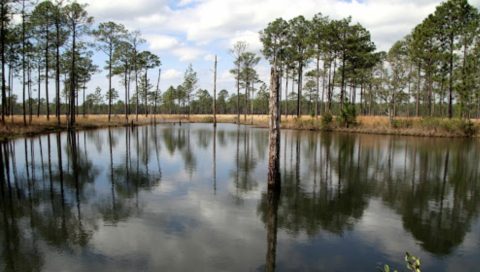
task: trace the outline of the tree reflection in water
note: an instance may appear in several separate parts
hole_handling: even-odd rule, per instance
[[[0,143],[0,271],[36,271],[50,269],[48,255],[60,251],[65,256],[88,259],[84,252],[94,255],[100,239],[126,228],[125,241],[136,245],[130,252],[139,260],[155,268],[151,259],[161,258],[166,252],[201,247],[204,252],[196,253],[207,261],[206,267],[218,265],[218,259],[232,263],[238,258],[228,251],[246,246],[257,259],[238,262],[273,271],[288,262],[284,253],[286,244],[299,244],[306,239],[314,243],[325,233],[338,238],[337,243],[357,229],[370,211],[373,203],[398,216],[397,225],[424,251],[437,260],[455,255],[479,221],[480,194],[478,142],[465,140],[431,139],[360,135],[324,134],[286,130],[281,133],[280,172],[281,190],[267,190],[268,131],[233,125],[220,125],[215,128],[205,125],[185,124],[181,126],[165,125],[52,134]],[[150,237],[145,244],[137,245],[137,237],[129,239],[131,234],[144,231]],[[149,248],[141,250],[151,239],[158,254]],[[376,228],[389,228],[380,222]],[[362,243],[359,248],[372,249]]]
[[[420,243],[424,250],[439,255],[448,255],[463,241],[473,221],[478,218],[480,190],[478,179],[479,174],[477,144],[469,141],[455,141],[454,145],[442,139],[433,140],[386,137],[379,141],[377,136],[360,136],[323,134],[316,140],[302,140],[304,133],[286,132],[286,139],[293,148],[283,154],[282,192],[278,204],[278,227],[292,234],[298,234],[304,232],[312,237],[323,231],[339,234],[351,229],[361,218],[371,199],[379,198],[401,216],[405,230],[409,231]],[[257,209],[264,224],[269,225],[269,199],[264,193]],[[310,163],[302,163],[303,159]]]

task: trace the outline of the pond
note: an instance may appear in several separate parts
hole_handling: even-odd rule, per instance
[[[0,263],[0,271],[265,271],[376,271],[378,266],[386,263],[404,271],[403,255],[407,251],[421,258],[423,271],[475,271],[480,264],[480,147],[476,140],[403,137],[327,133],[285,130],[281,131],[281,192],[272,197],[267,191],[268,130],[230,124],[219,124],[215,130],[211,124],[161,124],[132,128],[116,128],[53,134],[15,140],[1,144]]]

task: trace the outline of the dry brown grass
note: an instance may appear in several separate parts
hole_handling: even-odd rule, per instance
[[[410,125],[403,127],[393,127],[388,116],[360,116],[356,118],[358,125],[347,128],[339,126],[336,122],[333,122],[329,129],[335,131],[370,134],[401,135],[410,136],[461,137],[466,136],[463,132],[457,129],[446,129],[441,126],[427,126],[424,119],[416,117],[400,117],[395,119]],[[325,128],[322,125],[321,117],[314,117],[305,115],[298,118],[295,116],[282,116],[281,128],[288,129],[313,130],[321,130]],[[160,115],[158,120],[171,121],[209,122],[213,122],[213,117],[210,115],[191,115],[189,121],[186,116],[168,115]],[[248,116],[240,115],[240,123],[260,127],[268,127],[268,115],[258,115]],[[222,123],[236,123],[237,115],[217,115],[217,122]],[[480,129],[480,120],[472,120],[478,132]],[[437,118],[436,120],[448,124],[450,120]]]
[[[6,117],[6,121],[5,125],[0,125],[0,139],[6,139],[21,136],[27,136],[41,134],[50,132],[66,130],[67,128],[67,120],[65,116],[61,116],[60,125],[57,124],[57,119],[52,115],[49,119],[44,115],[38,117],[32,116],[31,124],[27,116],[27,126],[24,125],[23,120],[23,116],[18,115],[16,116],[12,116]],[[125,116],[113,116],[109,122],[108,115],[89,115],[85,116],[79,115],[76,120],[76,129],[89,129],[105,127],[124,126],[126,125]],[[143,116],[139,116],[137,121],[134,116],[130,116],[130,124],[139,125],[150,123],[153,119]]]
[[[359,116],[357,119],[358,125],[350,128],[343,128],[333,123],[330,129],[334,131],[375,134],[426,136],[457,137],[465,135],[457,131],[448,131],[437,127],[425,126],[422,118],[399,118],[396,120],[407,120],[409,127],[393,128],[388,117],[382,116]],[[5,126],[0,125],[0,139],[13,138],[13,137],[34,135],[56,131],[61,131],[66,129],[66,118],[62,116],[60,125],[57,125],[57,119],[52,115],[48,121],[46,116],[32,117],[32,123],[24,126],[22,116],[7,117]],[[187,115],[163,115],[138,115],[138,121],[135,115],[130,115],[128,125],[141,125],[152,123],[155,120],[160,123],[165,122],[178,122],[209,123],[213,122],[213,115],[191,115],[189,119]],[[91,115],[83,116],[81,115],[77,117],[77,129],[89,129],[105,127],[122,126],[127,125],[124,115],[112,115],[110,122],[107,115]],[[320,117],[303,116],[299,118],[292,116],[282,116],[282,128],[291,129],[319,130],[323,129]],[[240,115],[240,123],[260,127],[268,127],[268,115],[248,115],[245,119],[245,115]],[[232,114],[222,114],[217,116],[217,123],[236,123],[237,116]],[[477,132],[480,125],[480,120],[472,120],[477,128]]]

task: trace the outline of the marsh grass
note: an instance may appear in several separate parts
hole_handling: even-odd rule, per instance
[[[281,116],[281,127],[285,129],[317,130],[350,132],[376,134],[451,137],[475,137],[479,135],[480,121],[476,120],[433,118],[400,117],[391,120],[384,116],[357,116],[356,125],[348,128],[334,116],[313,117],[304,115],[300,117],[292,116]],[[105,127],[132,126],[151,124],[155,122],[160,123],[188,122],[197,123],[213,123],[213,115],[207,115],[169,115],[163,114],[161,115],[138,115],[138,121],[135,115],[130,115],[127,123],[124,115],[113,116],[109,122],[107,115],[90,115],[77,117],[77,129],[92,129]],[[63,115],[59,126],[57,120],[52,116],[49,121],[45,116],[33,117],[31,124],[23,125],[23,116],[16,116],[6,118],[6,125],[0,125],[0,139],[6,139],[21,136],[28,136],[57,131],[67,130],[66,119]],[[268,115],[250,115],[245,118],[242,114],[238,123],[260,127],[268,127]],[[233,114],[222,114],[217,116],[217,123],[237,123],[237,116]]]

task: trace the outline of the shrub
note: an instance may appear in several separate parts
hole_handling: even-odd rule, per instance
[[[314,130],[319,128],[319,123],[317,119],[310,118],[308,119],[304,119],[295,117],[293,123],[294,121],[294,127],[300,129],[305,129]]]
[[[444,119],[427,117],[422,119],[421,124],[423,128],[427,129],[438,130],[442,130],[446,132],[456,134],[460,134],[468,137],[472,137],[477,133],[476,128],[474,124],[471,120],[458,118],[454,119]]]
[[[395,129],[410,128],[413,126],[413,120],[407,119],[391,119],[390,123],[391,127]]]
[[[351,103],[347,102],[348,103],[345,103],[339,117],[339,123],[343,126],[349,128],[347,127],[353,126],[357,124],[356,118],[357,116],[355,107],[356,106]]]
[[[429,117],[425,117],[421,119],[420,123],[421,127],[425,129],[429,129],[434,130],[440,127],[440,119],[436,118]]]
[[[326,129],[330,129],[330,127],[333,121],[333,117],[331,113],[329,112],[327,112],[323,114],[321,118],[321,122],[322,128]]]
[[[463,132],[466,136],[471,137],[475,135],[477,131],[476,132],[476,128],[474,124],[471,120],[467,120],[462,123],[461,128]]]
[[[200,119],[202,123],[213,123],[213,117],[211,116],[205,116],[207,117],[203,117]]]

